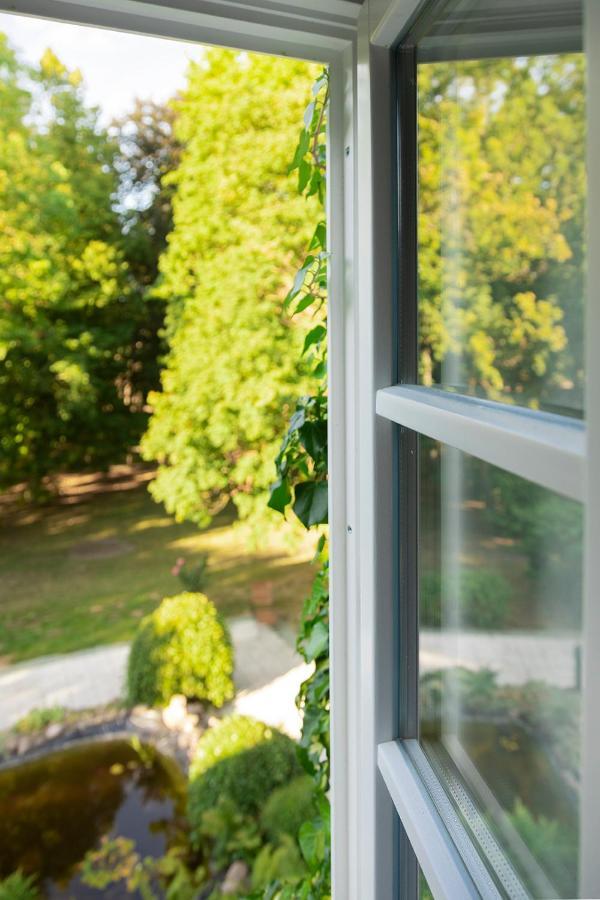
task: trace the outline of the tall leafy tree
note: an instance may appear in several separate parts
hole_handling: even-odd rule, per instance
[[[158,275],[159,258],[165,248],[173,223],[172,205],[175,185],[167,176],[177,168],[182,149],[174,130],[176,113],[174,104],[137,99],[131,111],[114,123],[110,131],[120,146],[115,165],[119,174],[118,198],[126,236],[128,258],[137,280],[144,285],[153,285]]]
[[[309,365],[300,358],[306,323],[293,324],[282,310],[282,301],[317,218],[317,201],[307,204],[295,192],[295,179],[288,174],[289,149],[295,142],[314,70],[306,63],[212,49],[200,63],[191,66],[187,88],[176,104],[175,134],[183,147],[180,166],[167,180],[176,189],[173,204],[174,225],[161,266],[159,290],[167,302],[166,331],[169,349],[162,377],[162,392],[151,395],[153,414],[142,445],[144,456],[160,463],[151,491],[174,515],[204,524],[216,510],[232,499],[242,515],[263,507],[273,475],[272,462],[288,412],[309,381]]]
[[[119,177],[117,204],[122,224],[124,253],[131,273],[144,299],[144,316],[137,320],[130,369],[131,392],[144,399],[150,390],[158,386],[160,379],[160,362],[165,351],[165,344],[163,335],[165,304],[155,289],[159,268],[159,260],[166,247],[167,239],[173,224],[172,204],[175,187],[167,177],[178,165],[182,148],[174,133],[175,110],[171,104],[138,99],[129,113],[113,123],[109,132],[119,146],[115,164]]]
[[[45,476],[58,471],[100,465],[119,460],[138,439],[144,425],[143,394],[136,388],[136,333],[145,316],[144,298],[127,266],[119,218],[113,206],[119,180],[114,163],[117,147],[98,122],[98,111],[86,106],[79,72],[69,72],[50,50],[33,70],[22,67],[3,37],[0,49],[0,315],[0,486],[25,481],[38,491]]]

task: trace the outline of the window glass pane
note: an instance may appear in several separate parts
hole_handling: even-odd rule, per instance
[[[511,866],[534,897],[577,897],[578,829],[582,506],[445,445],[420,438],[420,604],[420,724],[423,747],[499,884],[510,896]]]
[[[493,399],[580,416],[583,408],[583,306],[585,263],[585,70],[583,53],[578,53],[580,3],[521,4],[517,10],[513,3],[504,23],[499,3],[497,19],[490,13],[496,2],[446,3],[443,20],[421,43],[421,59],[439,59],[442,49],[444,60],[418,63],[418,150],[419,156],[418,265],[420,381]],[[468,51],[486,58],[464,58]],[[531,18],[534,26],[529,32],[524,26]]]

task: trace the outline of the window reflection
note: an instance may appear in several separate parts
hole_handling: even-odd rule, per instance
[[[449,447],[421,437],[420,466],[420,718],[422,743],[499,883],[510,894],[501,861],[506,854],[530,893],[538,897],[570,897],[577,896],[582,511],[580,505]]]
[[[585,262],[584,227],[585,205],[585,102],[583,53],[423,63],[418,68],[419,189],[419,292],[420,380],[425,385],[435,384],[488,398],[575,415],[583,413],[583,362],[582,335]]]

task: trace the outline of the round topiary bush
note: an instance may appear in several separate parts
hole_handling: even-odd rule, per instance
[[[232,715],[206,731],[199,740],[195,756],[191,764],[188,797],[188,817],[191,827],[193,843],[199,843],[199,831],[203,814],[222,800],[230,800],[240,813],[257,815],[267,799],[275,789],[301,774],[295,742],[279,731],[263,723],[246,716]]]
[[[275,790],[265,803],[260,816],[260,823],[263,830],[271,841],[276,842],[285,834],[289,835],[296,839],[300,828],[304,822],[312,820],[316,814],[316,809],[314,801],[314,781],[309,775],[303,775]]]
[[[129,704],[166,705],[174,694],[182,694],[189,698],[208,702],[219,708],[233,696],[233,653],[229,634],[213,603],[203,594],[186,592],[163,600],[157,609],[142,620],[131,647],[128,664],[127,691]]]

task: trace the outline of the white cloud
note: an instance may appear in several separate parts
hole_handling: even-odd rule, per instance
[[[22,59],[29,63],[37,63],[44,52],[49,46],[67,67],[80,69],[84,78],[88,101],[102,108],[102,117],[105,122],[128,111],[136,97],[165,101],[185,84],[185,75],[190,60],[198,60],[204,51],[200,45],[82,26],[73,25],[16,15],[0,13],[0,31],[6,33],[10,42]]]

